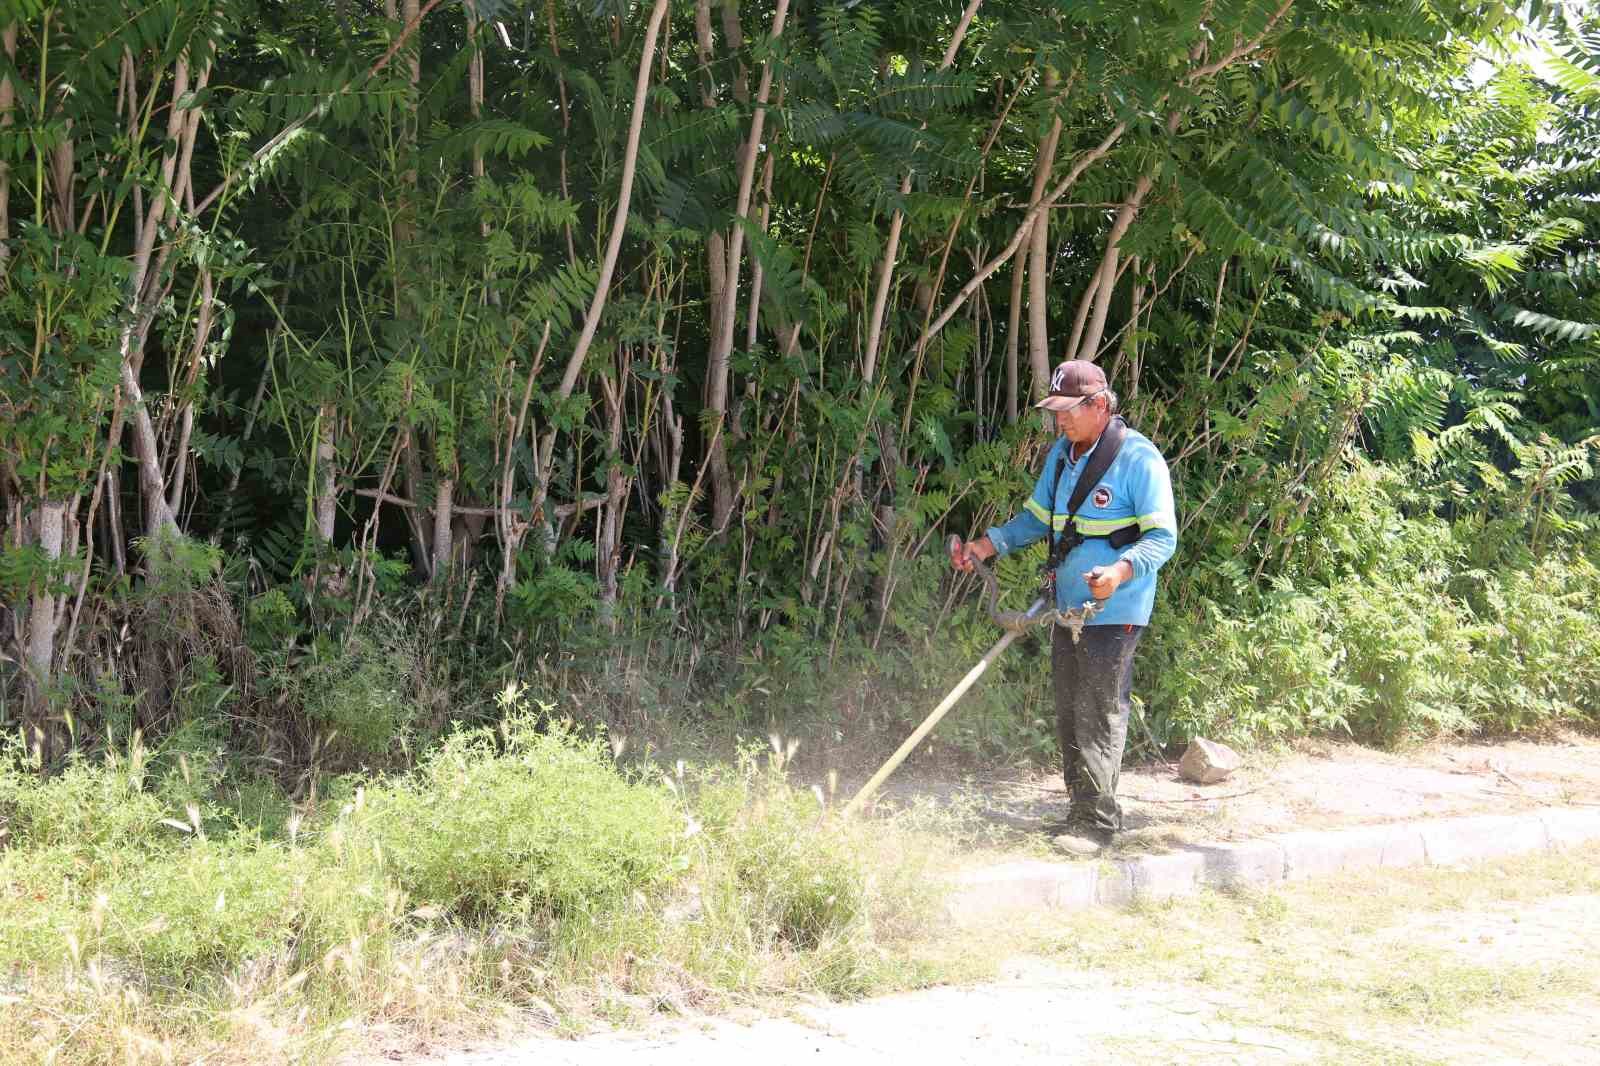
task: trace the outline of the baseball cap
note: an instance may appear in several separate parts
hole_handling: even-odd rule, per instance
[[[1095,395],[1108,388],[1108,381],[1102,369],[1097,365],[1086,360],[1069,360],[1058,364],[1052,374],[1048,395],[1033,406],[1049,410],[1061,410],[1072,406],[1077,398]]]

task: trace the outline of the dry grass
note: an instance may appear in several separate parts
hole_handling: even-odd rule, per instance
[[[550,910],[510,866],[505,892],[477,891],[469,909],[409,890],[393,849],[427,845],[364,823],[397,809],[409,820],[427,804],[395,806],[370,786],[286,826],[286,838],[225,832],[212,811],[179,812],[162,824],[139,757],[82,769],[40,786],[0,774],[0,810],[15,843],[0,861],[0,1017],[0,1063],[320,1062],[355,1048],[398,1054],[537,1028],[574,1035],[598,1026],[640,1024],[655,1016],[774,1008],[801,996],[843,998],[989,976],[1007,956],[1037,951],[1130,988],[1151,982],[1201,990],[1245,1026],[1272,1028],[1341,1062],[1430,1062],[1423,1031],[1468,1032],[1487,1011],[1524,1012],[1549,1002],[1593,1003],[1600,984],[1600,943],[1558,955],[1510,937],[1560,902],[1600,896],[1600,849],[1533,857],[1468,871],[1386,871],[1381,880],[1351,877],[1264,894],[1208,895],[1141,910],[1054,916],[954,934],[940,918],[942,876],[978,855],[1002,855],[1010,837],[968,809],[925,803],[875,823],[840,823],[812,791],[792,788],[783,778],[784,744],[766,758],[719,770],[678,772],[628,785],[668,797],[675,834],[670,879]],[[512,811],[501,794],[451,788],[505,777],[436,773],[429,786],[448,798],[446,827],[501,832]],[[1461,922],[1476,931],[1466,952],[1451,937]],[[76,810],[85,831],[51,835]],[[473,851],[450,837],[449,852],[465,864]],[[1499,953],[1479,951],[1492,933]],[[580,819],[584,798],[567,797]]]
[[[659,1012],[690,1014],[778,1002],[795,995],[856,996],[929,982],[937,968],[906,960],[901,946],[928,926],[938,907],[937,844],[926,823],[841,824],[811,791],[791,788],[781,776],[782,756],[734,769],[603,787],[610,804],[664,795],[675,814],[660,823],[678,837],[663,854],[676,872],[617,895],[608,888],[585,897],[593,868],[490,863],[473,873],[476,891],[460,903],[442,887],[433,898],[409,886],[404,849],[436,846],[416,818],[443,797],[446,829],[497,842],[519,809],[493,788],[538,781],[501,764],[488,776],[465,774],[488,760],[536,757],[512,747],[462,752],[460,765],[410,783],[405,804],[377,783],[288,826],[286,840],[223,830],[213,812],[194,810],[161,820],[140,759],[113,761],[43,784],[14,773],[0,792],[0,816],[11,817],[17,846],[0,853],[0,944],[13,959],[0,970],[0,1063],[315,1063],[358,1047],[399,1052],[534,1028],[575,1034],[600,1025],[633,1024]],[[53,813],[87,803],[142,813],[100,840],[64,841],[48,835]],[[467,837],[437,838],[464,866],[493,851]],[[416,829],[410,841],[380,820],[400,816]],[[593,803],[571,794],[571,820]],[[498,894],[482,878],[509,877]],[[573,788],[602,788],[580,773]],[[552,802],[523,790],[519,803]],[[567,889],[526,877],[572,881]]]
[[[1213,893],[1120,912],[1098,910],[1031,921],[1025,931],[1013,925],[975,929],[941,950],[994,961],[1016,954],[1039,953],[1071,969],[1099,973],[1126,990],[1160,983],[1198,1004],[1224,1003],[1214,1018],[1244,1030],[1276,1032],[1286,1044],[1320,1049],[1311,1059],[1269,1056],[1262,1061],[1417,1064],[1492,1060],[1508,1040],[1540,1061],[1573,1061],[1562,1042],[1592,1038],[1591,1020],[1600,1008],[1600,930],[1590,917],[1600,909],[1600,846],[1542,854],[1457,870],[1415,869],[1334,878],[1261,892]],[[1140,1038],[1132,1062],[1178,1062],[1201,1048]],[[1256,1061],[1241,1048],[1236,1061]]]

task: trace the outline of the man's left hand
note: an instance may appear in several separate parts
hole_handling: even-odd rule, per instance
[[[1131,564],[1123,559],[1109,566],[1098,566],[1082,575],[1092,596],[1098,600],[1108,600],[1120,585],[1131,579],[1133,575]]]

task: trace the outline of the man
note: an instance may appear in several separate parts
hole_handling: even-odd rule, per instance
[[[1155,445],[1116,418],[1117,401],[1102,370],[1093,363],[1073,359],[1055,368],[1048,395],[1035,406],[1052,412],[1059,437],[1047,455],[1043,471],[1023,511],[977,540],[952,546],[952,565],[969,572],[975,560],[985,560],[1021,549],[1049,535],[1054,548],[1056,607],[1077,608],[1091,597],[1103,603],[1076,641],[1065,626],[1053,626],[1052,659],[1057,731],[1072,808],[1068,831],[1054,840],[1059,847],[1076,854],[1094,854],[1123,828],[1116,792],[1128,725],[1133,656],[1152,610],[1157,572],[1177,548],[1177,530],[1169,469]],[[1097,465],[1092,457],[1102,445],[1117,450],[1105,472],[1089,484],[1075,515],[1070,505],[1079,481]]]

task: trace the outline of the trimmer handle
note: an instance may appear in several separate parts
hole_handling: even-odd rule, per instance
[[[999,592],[997,579],[987,563],[971,555],[971,561],[985,588],[985,607],[992,621],[1001,628],[1010,631],[1017,631],[1052,620],[1054,613],[1048,610],[1049,605],[1045,596],[1040,596],[1026,612],[1000,612],[997,608]],[[957,535],[952,535],[948,542],[948,550],[953,560],[962,547],[962,539]]]
[[[1040,595],[1026,611],[1001,612],[997,609],[999,592],[997,577],[983,560],[972,557],[971,561],[985,588],[985,607],[992,621],[1006,631],[1020,631],[1032,626],[1056,622],[1067,626],[1076,641],[1083,627],[1105,605],[1102,601],[1090,599],[1080,606],[1063,611],[1051,609],[1050,596]],[[964,545],[961,537],[952,534],[947,543],[948,552],[953,560]]]

